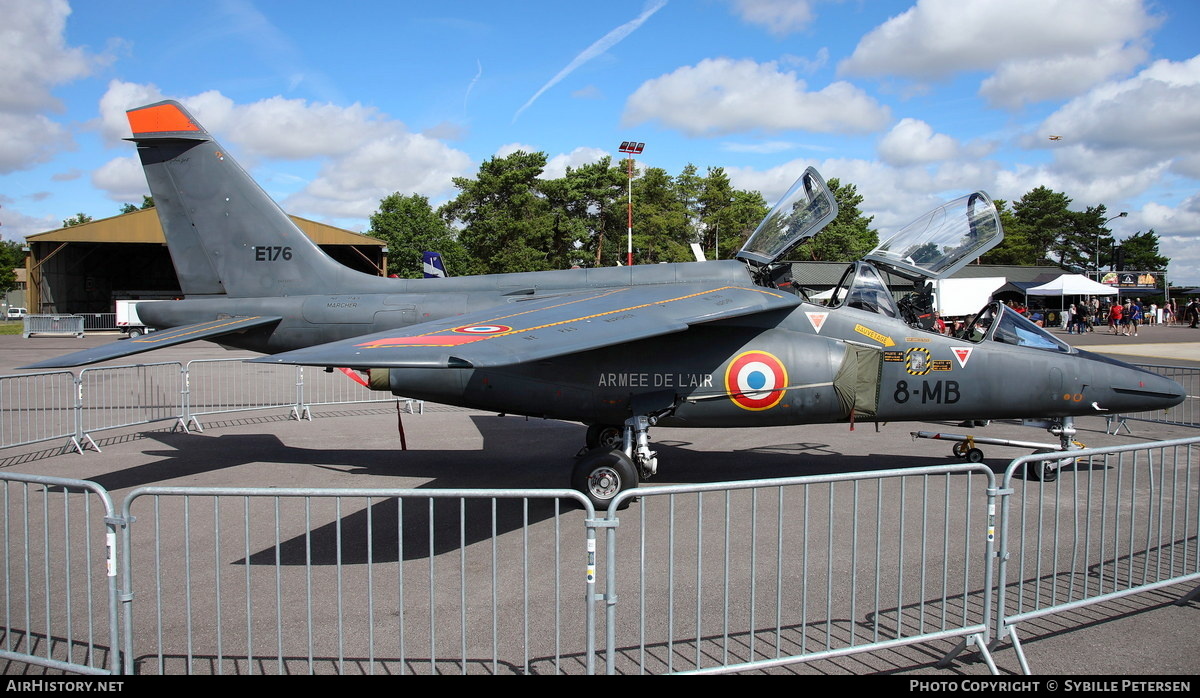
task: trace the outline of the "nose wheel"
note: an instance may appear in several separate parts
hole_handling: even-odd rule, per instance
[[[607,510],[612,501],[620,492],[638,486],[638,473],[633,461],[621,450],[597,448],[588,452],[577,461],[572,474],[571,484],[573,488],[583,493],[592,503],[595,509],[600,511]],[[630,500],[626,499],[620,508],[627,506]]]

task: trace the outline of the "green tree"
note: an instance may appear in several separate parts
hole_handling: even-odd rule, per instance
[[[1024,227],[1015,217],[1006,200],[996,200],[992,201],[997,209],[1004,233],[1004,237],[1001,243],[983,255],[980,260],[983,264],[1012,265],[1030,265],[1035,256],[1031,242],[1026,234]]]
[[[453,181],[459,192],[457,197],[443,205],[439,212],[445,220],[459,230],[458,238],[470,255],[473,273],[497,273],[546,270],[551,268],[548,251],[554,219],[538,177],[545,168],[547,157],[544,152],[532,153],[519,151],[505,157],[494,157],[482,163],[475,179],[456,177]]]
[[[677,181],[661,168],[647,168],[634,184],[634,235],[635,261],[642,263],[677,262],[693,260],[689,245],[692,240],[692,232],[687,209],[678,192]]]
[[[1035,257],[1025,263],[1039,264],[1055,264],[1065,256],[1074,257],[1080,252],[1072,242],[1076,216],[1068,207],[1072,200],[1061,192],[1055,192],[1044,186],[1040,186],[1027,193],[1013,205],[1014,216]]]
[[[70,227],[84,224],[92,221],[93,217],[81,212],[68,219],[64,219],[62,227]]]
[[[1065,268],[1096,269],[1101,250],[1111,249],[1112,243],[1111,231],[1104,226],[1107,216],[1106,206],[1102,204],[1094,207],[1089,206],[1085,211],[1071,211],[1071,225],[1063,240],[1059,242],[1059,261]]]
[[[1142,271],[1161,272],[1165,271],[1170,259],[1159,254],[1159,243],[1155,231],[1151,229],[1146,232],[1138,232],[1121,242],[1124,259],[1124,269],[1132,271]]]
[[[440,252],[450,275],[457,276],[468,272],[471,267],[465,250],[455,238],[451,230],[430,205],[427,197],[416,195],[403,196],[397,192],[382,199],[379,208],[370,218],[370,228],[367,235],[386,241],[389,253],[389,273],[405,278],[419,278],[423,276],[422,253],[426,251]]]
[[[122,206],[120,212],[122,214],[126,214],[135,212],[139,210],[144,210],[155,207],[154,201],[152,196],[148,195],[143,195],[143,201],[142,206],[138,207],[131,203],[127,203]]]
[[[554,226],[551,234],[552,242],[551,258],[559,269],[573,265],[612,265],[618,258],[624,259],[625,246],[617,241],[623,240],[627,221],[625,195],[628,174],[619,166],[614,166],[610,158],[604,157],[600,161],[575,168],[568,168],[564,178],[543,183],[543,191],[547,193],[556,214]]]
[[[833,178],[826,182],[838,205],[838,216],[819,234],[798,246],[790,257],[818,261],[852,262],[862,258],[879,244],[878,232],[868,226],[873,218],[862,215],[859,206],[863,200],[853,184],[842,185],[839,179]]]
[[[26,254],[21,243],[6,240],[0,242],[0,294],[12,290],[16,287],[16,276],[14,269],[24,267]]]

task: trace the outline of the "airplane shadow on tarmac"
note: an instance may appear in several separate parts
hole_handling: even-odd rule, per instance
[[[319,449],[289,446],[274,434],[228,434],[215,437],[159,432],[149,436],[171,449],[143,451],[162,459],[89,478],[112,492],[217,472],[250,464],[275,464],[287,470],[306,466],[333,470],[342,475],[332,487],[397,488],[391,478],[430,478],[414,489],[523,489],[568,488],[573,457],[583,443],[583,427],[575,424],[475,415],[469,417],[484,440],[480,450]],[[430,498],[388,498],[297,535],[254,553],[237,563],[299,565],[359,564],[428,558],[545,521],[578,508],[575,503],[541,499],[497,500],[495,508],[489,498],[436,498],[431,509]],[[930,465],[931,457],[882,454],[846,456],[824,443],[781,443],[729,451],[691,450],[691,442],[670,439],[653,443],[663,469],[652,483],[690,484],[876,470]],[[309,476],[301,483],[281,469],[280,479],[248,484],[243,476],[238,486],[261,487],[313,486]],[[531,456],[530,443],[536,444],[536,453]],[[344,475],[359,476],[349,483]]]

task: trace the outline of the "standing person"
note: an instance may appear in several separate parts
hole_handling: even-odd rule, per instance
[[[1067,312],[1067,324],[1068,334],[1074,334],[1078,324],[1078,311],[1075,304],[1071,304]]]
[[[1189,328],[1198,328],[1198,322],[1200,322],[1200,300],[1193,298],[1192,300],[1186,308],[1186,318],[1189,322]]]
[[[1129,325],[1132,330],[1134,337],[1138,336],[1138,326],[1143,320],[1143,310],[1141,304],[1141,299],[1139,298],[1130,303],[1128,307],[1129,313]]]
[[[1108,325],[1112,331],[1111,333],[1115,335],[1120,333],[1122,320],[1123,306],[1118,302],[1113,302],[1109,310],[1108,319]]]

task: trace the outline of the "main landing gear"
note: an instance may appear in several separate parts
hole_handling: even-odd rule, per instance
[[[982,462],[984,455],[978,444],[1006,446],[1034,449],[1034,454],[1045,454],[1074,451],[1085,448],[1084,444],[1073,439],[1076,433],[1072,416],[1057,419],[1036,421],[1027,419],[1024,424],[1028,426],[1040,426],[1059,438],[1059,446],[1051,444],[936,432],[912,432],[913,438],[923,438],[955,441],[951,451],[957,457],[973,463]],[[1077,459],[1069,457],[1052,458],[1026,463],[1026,478],[1033,481],[1054,482],[1057,478],[1060,469],[1073,465]]]
[[[651,477],[657,470],[656,452],[650,450],[648,428],[657,423],[658,415],[630,417],[623,425],[590,425],[587,434],[587,447],[578,454],[571,478],[571,486],[586,495],[597,510],[607,510],[615,497],[621,492],[638,486],[639,481]],[[625,508],[630,500],[626,499],[620,507]]]

